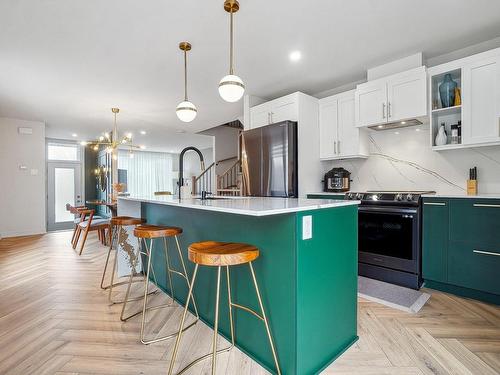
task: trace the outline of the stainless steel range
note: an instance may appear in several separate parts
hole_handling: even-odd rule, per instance
[[[358,246],[359,256],[358,271],[360,275],[415,289],[419,289],[422,283],[421,270],[421,213],[422,209],[421,198],[422,194],[433,194],[433,191],[399,191],[395,192],[383,191],[370,191],[357,193],[350,192],[345,194],[344,199],[349,200],[360,200],[358,228]]]

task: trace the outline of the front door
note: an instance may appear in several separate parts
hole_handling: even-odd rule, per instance
[[[80,164],[65,162],[48,162],[48,230],[50,231],[67,229],[71,229],[74,224],[74,216],[66,210],[66,203],[75,206],[79,206],[83,204],[81,190],[81,170]]]

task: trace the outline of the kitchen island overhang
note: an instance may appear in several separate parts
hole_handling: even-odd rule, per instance
[[[179,238],[186,262],[189,243],[208,240],[252,243],[260,249],[260,257],[253,263],[256,272],[283,374],[313,374],[322,370],[357,340],[357,202],[347,202],[284,198],[237,198],[203,201],[196,199],[177,200],[167,197],[121,197],[118,204],[118,215],[142,216],[151,224],[179,226],[185,231]],[[275,371],[271,352],[262,323],[252,315],[240,310],[235,312],[235,333],[237,346],[271,372]],[[210,267],[201,267],[198,272],[195,296],[201,318],[212,327],[214,322],[216,272]],[[248,266],[231,267],[232,299],[238,303],[258,310],[258,301],[254,291]],[[152,261],[160,288],[169,294],[163,250],[155,248]],[[229,324],[227,304],[220,303],[219,332],[229,338]],[[173,285],[176,299],[184,305],[187,295],[187,286],[182,279],[176,278]],[[221,287],[221,301],[227,301],[225,281]],[[181,265],[174,259],[170,259],[175,268]],[[189,271],[191,275],[193,266],[189,263]]]

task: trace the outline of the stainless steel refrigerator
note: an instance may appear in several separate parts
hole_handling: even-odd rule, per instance
[[[285,121],[242,132],[241,154],[244,195],[251,196],[280,197],[298,197],[297,174],[297,122]]]

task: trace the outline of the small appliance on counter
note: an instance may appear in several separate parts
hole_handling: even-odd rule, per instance
[[[342,167],[338,168],[334,168],[327,172],[324,177],[323,184],[323,192],[346,192],[350,190],[350,181],[351,183],[350,177],[351,173],[343,168]]]

